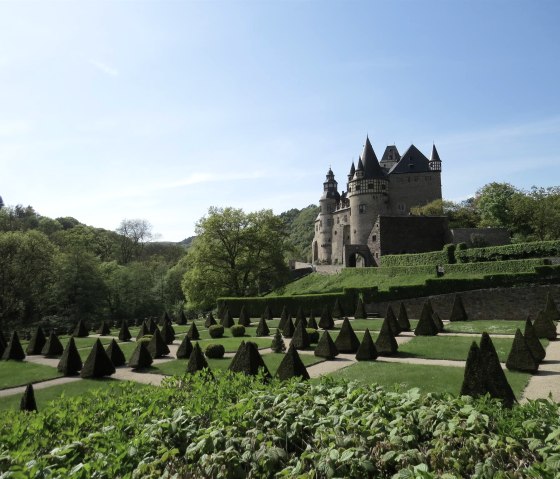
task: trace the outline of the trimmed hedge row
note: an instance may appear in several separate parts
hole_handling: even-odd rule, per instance
[[[461,250],[457,250],[455,254],[457,262],[464,263],[468,263],[530,258],[552,256],[560,256],[560,240],[552,241],[539,241],[535,242],[514,244],[492,247],[474,248]]]
[[[410,266],[431,265],[432,269],[435,265],[442,264],[450,264],[448,253],[442,250],[443,251],[439,251],[411,254],[387,255],[381,256],[381,267]]]

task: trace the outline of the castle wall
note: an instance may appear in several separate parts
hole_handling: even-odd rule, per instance
[[[350,208],[345,208],[337,211],[333,216],[332,247],[332,252],[331,256],[332,264],[344,264],[344,245],[350,243]]]
[[[389,175],[389,193],[388,214],[395,215],[408,215],[412,207],[424,205],[434,200],[442,198],[441,187],[441,174],[438,172],[423,172],[425,173],[397,174]]]
[[[385,214],[387,210],[387,203],[388,199],[387,195],[381,194],[374,194],[369,193],[365,194],[359,194],[350,196],[350,205],[351,211],[350,230],[351,244],[357,245],[359,244],[366,245],[372,227],[377,217],[381,214]]]

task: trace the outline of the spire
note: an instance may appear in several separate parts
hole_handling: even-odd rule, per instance
[[[354,175],[356,170],[355,168],[354,161],[352,161],[352,163],[348,177],[350,178],[348,179],[352,179]]]
[[[436,148],[435,143],[433,145],[431,157],[430,161],[437,161],[441,162],[441,160],[438,153]]]
[[[379,178],[383,179],[387,178],[384,172],[380,167],[379,162],[376,156],[368,136],[366,136],[366,141],[362,155],[362,159],[364,171],[364,178],[369,179]]]
[[[363,171],[364,169],[361,156],[360,155],[357,167],[355,171]]]

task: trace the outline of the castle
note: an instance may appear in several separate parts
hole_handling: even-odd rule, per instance
[[[440,249],[445,242],[448,229],[446,218],[410,216],[411,207],[423,205],[442,198],[441,185],[441,160],[434,144],[430,160],[412,144],[401,157],[395,145],[387,146],[380,162],[377,157],[367,136],[364,147],[356,167],[353,161],[348,175],[347,190],[340,193],[333,171],[329,168],[323,187],[323,193],[320,200],[320,212],[315,222],[315,231],[312,247],[312,256],[314,264],[341,264],[354,267],[361,262],[363,266],[379,265],[380,257],[385,254],[422,252]]]

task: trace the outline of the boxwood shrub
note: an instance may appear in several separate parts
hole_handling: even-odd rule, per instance
[[[223,337],[224,333],[224,327],[221,325],[215,324],[217,325],[212,325],[208,328],[209,334],[212,338],[219,338]]]
[[[307,333],[311,344],[315,344],[318,343],[319,339],[319,331],[313,328],[306,328]]]
[[[223,358],[225,353],[225,349],[223,345],[219,344],[211,344],[206,347],[205,352],[206,357],[214,359],[219,359]]]
[[[242,325],[236,324],[238,325],[233,325],[230,329],[232,336],[237,337],[241,337],[245,335],[245,327]]]

